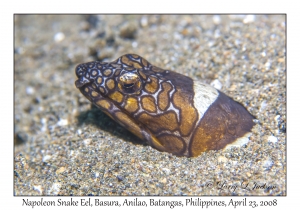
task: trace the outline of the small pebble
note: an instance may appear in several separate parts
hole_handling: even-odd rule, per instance
[[[42,161],[45,162],[46,162],[52,158],[52,156],[51,155],[47,155],[43,157]]]
[[[274,118],[274,120],[278,122],[281,116],[280,115],[276,115]]]
[[[271,168],[273,165],[274,164],[272,160],[270,159],[268,159],[264,161],[263,164],[263,168],[266,168],[267,170]]]
[[[23,132],[17,132],[15,135],[15,143],[18,144],[22,144],[28,141],[28,137],[27,133]]]
[[[59,32],[55,34],[54,37],[54,41],[57,42],[62,42],[60,41],[64,40],[65,36],[64,33],[60,32]]]
[[[26,88],[26,93],[27,95],[31,95],[35,93],[35,89],[33,87],[29,86],[27,87]]]
[[[140,21],[142,27],[147,27],[148,25],[148,18],[145,16],[143,16]]]
[[[165,175],[169,175],[170,173],[170,169],[166,168],[162,168],[162,171],[165,173],[167,174]]]
[[[270,62],[266,62],[265,65],[266,70],[269,70],[271,66],[271,63]]]
[[[56,182],[54,183],[53,184],[50,189],[50,194],[55,195],[57,195],[60,190],[61,184]]]
[[[246,15],[246,16],[243,21],[243,23],[247,24],[248,23],[254,22],[255,20],[255,15]]]
[[[213,21],[215,24],[219,24],[221,21],[221,19],[219,15],[214,15],[213,17]]]
[[[167,179],[165,178],[160,181],[164,184],[168,183],[167,182]]]
[[[90,138],[86,139],[83,140],[84,145],[89,145],[92,141],[92,139]]]
[[[218,163],[225,163],[229,160],[227,158],[223,156],[219,156],[218,159]]]
[[[66,170],[65,167],[60,167],[60,168],[56,170],[56,174],[58,174],[62,173]]]
[[[68,120],[66,119],[61,119],[57,122],[57,126],[64,126],[68,125]]]
[[[267,103],[265,99],[264,102],[263,100],[260,107],[260,111],[261,113],[264,109],[265,111],[265,107],[266,108],[268,104]]]
[[[42,194],[43,190],[42,192],[42,186],[40,185],[35,185],[37,186],[33,186],[33,190],[35,190],[41,194]]]
[[[269,136],[268,138],[268,142],[277,143],[278,139],[274,136]]]
[[[123,177],[119,175],[117,175],[117,178],[119,182],[122,181],[123,181]]]
[[[217,79],[213,80],[210,84],[210,85],[219,90],[223,89],[222,88],[222,83]]]
[[[132,46],[133,48],[137,48],[138,44],[138,43],[134,41],[133,43],[132,41]]]

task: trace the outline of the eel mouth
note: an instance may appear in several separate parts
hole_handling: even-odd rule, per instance
[[[79,77],[75,82],[75,86],[78,88],[80,88],[87,84],[89,84],[93,82],[93,81],[90,80],[83,76]]]

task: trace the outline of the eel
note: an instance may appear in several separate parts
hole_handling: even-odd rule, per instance
[[[196,81],[186,76],[170,70],[165,70],[153,65],[141,56],[134,54],[126,54],[111,62],[105,62],[95,61],[79,64],[75,70],[77,78],[75,85],[86,98],[105,113],[111,118],[156,149],[160,151],[168,152],[178,156],[195,157],[206,151],[222,149],[229,145],[233,145],[239,142],[243,142],[248,138],[254,123],[254,116],[249,113],[246,108],[223,93],[207,84]]]

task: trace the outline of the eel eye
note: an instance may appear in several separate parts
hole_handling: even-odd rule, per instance
[[[138,92],[141,88],[141,82],[140,78],[137,74],[128,72],[123,74],[119,77],[119,81],[118,86],[121,92],[128,94],[132,94]]]

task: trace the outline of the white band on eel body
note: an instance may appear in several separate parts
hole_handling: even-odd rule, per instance
[[[202,83],[198,81],[193,81],[194,83],[194,94],[195,92],[194,101],[194,105],[198,112],[199,116],[199,121],[203,117],[205,113],[213,102],[216,100],[219,94],[217,90],[211,86],[204,83]]]

